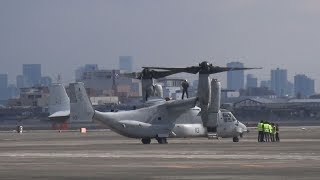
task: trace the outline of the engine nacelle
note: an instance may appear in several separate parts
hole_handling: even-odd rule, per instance
[[[210,102],[211,92],[210,83],[210,79],[207,74],[199,74],[198,92],[199,104],[201,110],[205,110],[206,111]]]
[[[207,127],[209,127],[216,128],[218,125],[218,121],[220,108],[221,92],[221,83],[216,79],[212,79],[211,84],[211,98],[208,110],[208,116]]]

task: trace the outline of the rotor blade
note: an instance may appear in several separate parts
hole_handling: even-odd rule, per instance
[[[172,75],[178,73],[174,71],[157,71],[151,70],[152,76],[152,78],[157,79]]]
[[[131,78],[136,79],[141,79],[142,77],[142,73],[140,72],[133,72],[131,73],[121,73],[120,76]]]
[[[144,67],[142,68],[155,69],[168,70],[174,72],[173,74],[175,73],[179,73],[183,72],[188,73],[197,74],[199,72],[200,68],[201,67],[195,66],[190,66],[192,67],[180,68],[175,68],[159,67]]]
[[[210,69],[209,74],[213,74],[223,72],[229,71],[244,70],[259,69],[263,69],[261,68],[247,68],[231,67],[225,67],[215,66],[211,66]]]

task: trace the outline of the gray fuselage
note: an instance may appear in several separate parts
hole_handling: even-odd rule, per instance
[[[174,112],[164,106],[158,105],[135,110],[118,112],[116,113],[111,112],[103,113],[96,110],[93,119],[98,122],[109,127],[114,131],[124,136],[132,138],[144,138],[167,137],[175,137],[179,138],[188,137],[206,137],[208,136],[206,127],[203,126],[200,114],[201,109],[197,107],[187,109],[183,112]],[[217,136],[225,138],[230,137],[237,137],[247,130],[246,126],[240,122],[233,116],[231,112],[224,110],[219,111],[219,116],[217,132]]]

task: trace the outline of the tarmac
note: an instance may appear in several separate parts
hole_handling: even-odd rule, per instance
[[[139,139],[130,139],[119,135],[109,130],[90,130],[85,134],[75,131],[61,131],[40,130],[26,131],[21,134],[11,131],[0,131],[0,179],[12,180],[17,179],[88,179],[92,180],[99,179],[186,179],[224,179],[251,180],[290,179],[320,179],[320,126],[299,127],[281,127],[281,142],[275,143],[258,143],[256,139],[257,132],[255,128],[250,128],[251,132],[243,137],[238,144],[229,139],[186,138],[178,139],[168,139],[169,144],[157,144],[154,139],[150,145],[142,145]]]

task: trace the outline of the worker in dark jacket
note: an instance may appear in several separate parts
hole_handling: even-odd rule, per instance
[[[186,97],[189,98],[188,96],[188,92],[189,84],[187,80],[185,78],[185,80],[181,82],[182,90],[182,99],[184,99],[184,94],[186,94]]]
[[[275,137],[276,142],[280,142],[279,131],[279,125],[277,124],[275,124],[275,128],[276,132]]]

